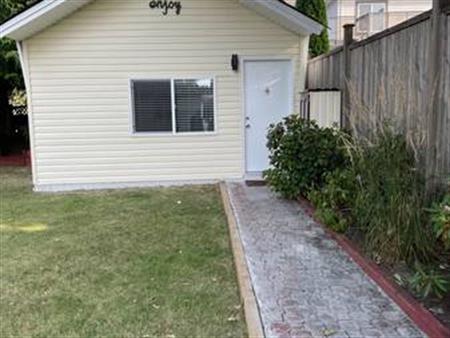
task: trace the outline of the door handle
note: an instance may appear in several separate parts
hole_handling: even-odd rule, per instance
[[[247,129],[248,129],[252,126],[250,124],[246,124],[245,127]]]

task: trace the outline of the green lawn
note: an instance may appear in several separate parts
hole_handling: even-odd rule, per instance
[[[68,194],[40,194],[31,192],[30,177],[28,170],[0,168],[0,234],[1,266],[0,315],[1,337],[198,337],[241,337],[246,335],[229,242],[226,222],[217,186],[211,186],[72,193]]]

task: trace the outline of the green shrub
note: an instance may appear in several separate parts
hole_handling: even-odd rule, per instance
[[[415,272],[413,276],[409,279],[409,284],[413,291],[414,292],[423,298],[427,298],[429,296],[434,296],[439,298],[443,298],[447,294],[450,292],[450,280],[446,276],[432,268],[425,269],[419,264],[415,264]]]
[[[316,217],[336,232],[345,232],[352,222],[351,209],[356,191],[356,176],[350,167],[343,169],[338,169],[326,175],[325,181],[325,185],[320,189],[312,191],[308,196],[309,200],[313,203],[316,208]]]
[[[355,225],[364,237],[364,246],[369,253],[387,263],[392,263],[404,260],[410,262],[418,260],[427,261],[433,254],[433,239],[429,230],[426,226],[427,218],[425,211],[424,185],[420,173],[415,169],[416,161],[413,153],[403,136],[392,131],[390,126],[386,125],[369,139],[341,138],[346,145],[347,153],[350,160],[348,167],[334,171],[326,176],[324,185],[307,195],[316,207],[316,216],[334,230],[340,232],[345,232],[349,226]],[[435,225],[439,230],[443,227]]]
[[[354,141],[348,147],[351,159],[352,169],[358,179],[357,191],[352,202],[352,215],[364,233],[366,249],[377,257],[388,263],[404,260],[408,262],[426,260],[433,254],[433,243],[429,229],[425,226],[426,222],[424,190],[424,185],[420,173],[415,169],[416,165],[414,154],[408,145],[403,135],[394,133],[389,126],[385,126],[369,141]]]
[[[442,242],[446,250],[450,250],[450,194],[447,194],[444,198],[441,203],[434,204],[431,210],[432,218],[433,229],[436,236],[438,240]]]
[[[264,177],[273,190],[288,198],[296,198],[302,195],[307,195],[312,189],[321,187],[324,183],[325,175],[339,167],[343,166],[346,161],[344,149],[340,145],[340,132],[331,128],[321,128],[313,121],[307,121],[296,115],[292,115],[275,125],[270,126],[267,145],[270,151],[270,159],[271,169],[264,172]]]
[[[271,188],[289,198],[295,198],[301,195],[306,196],[313,202],[317,209],[316,216],[334,230],[340,232],[345,232],[349,226],[355,226],[364,239],[364,245],[369,254],[388,264],[403,261],[410,263],[416,261],[427,262],[434,256],[436,243],[427,224],[429,219],[426,209],[425,188],[421,173],[416,168],[415,154],[403,135],[397,133],[387,124],[383,125],[368,138],[352,138],[338,130],[327,128],[319,128],[315,122],[306,121],[297,116],[286,117],[280,124],[271,126],[268,137],[268,144],[272,168],[264,172],[264,176]],[[436,231],[440,238],[448,241],[448,218],[443,218],[440,212],[435,214],[434,222]],[[444,211],[448,211],[448,207],[444,207]]]
[[[296,0],[296,7],[301,11],[306,14],[310,16],[319,22],[325,27],[328,26],[327,12],[327,8],[325,0]],[[325,28],[324,28],[319,35],[311,34],[309,49],[311,57],[315,57],[329,51],[330,47],[328,32],[327,28]]]

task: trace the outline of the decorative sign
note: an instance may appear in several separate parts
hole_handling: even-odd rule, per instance
[[[166,16],[169,12],[171,10],[175,11],[176,15],[180,15],[182,7],[181,2],[181,1],[158,0],[150,0],[149,5],[150,9],[160,9],[162,10],[162,14]]]

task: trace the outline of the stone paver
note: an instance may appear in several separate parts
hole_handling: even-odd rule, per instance
[[[306,215],[297,203],[279,199],[265,187],[248,187],[242,183],[229,183],[228,187],[233,208],[237,218],[240,233],[265,332],[268,337],[424,337],[423,333],[417,328],[401,310],[351,259],[325,232],[322,228]]]

